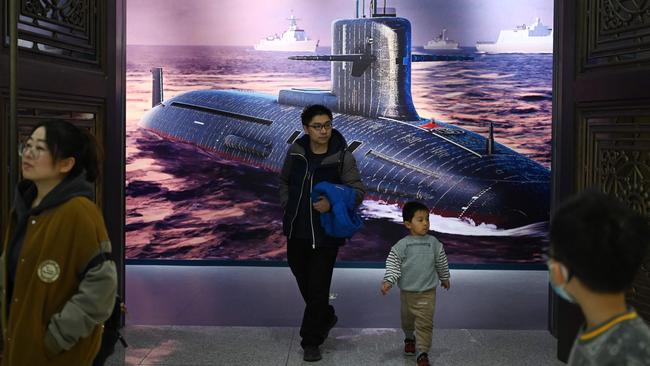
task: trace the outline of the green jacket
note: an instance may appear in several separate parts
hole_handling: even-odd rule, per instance
[[[81,274],[92,258],[101,251],[110,252],[110,243],[101,213],[88,196],[92,196],[92,187],[80,177],[63,182],[47,195],[36,209],[30,209],[34,188],[30,182],[21,182],[17,199],[4,240],[3,253],[0,263],[0,272],[2,288],[2,323],[4,350],[2,365],[37,365],[42,366],[67,365],[91,365],[100,346],[103,322],[108,318],[113,308],[117,284],[117,276],[114,262],[107,261],[92,268],[80,279]],[[10,277],[10,262],[14,270]],[[8,298],[10,289],[13,294]]]

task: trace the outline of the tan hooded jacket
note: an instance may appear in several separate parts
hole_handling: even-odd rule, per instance
[[[8,299],[9,258],[12,252],[10,247],[19,223],[16,212],[12,212],[9,228],[5,236],[0,272],[2,286],[2,324],[4,347],[2,365],[29,365],[50,366],[91,365],[101,343],[102,324],[109,316],[113,307],[117,284],[117,276],[114,262],[107,261],[92,268],[80,279],[81,274],[92,258],[101,251],[110,252],[110,244],[102,216],[96,205],[83,194],[75,193],[84,182],[71,180],[49,193],[49,209],[27,211],[27,219],[18,256],[14,261],[15,269],[12,297]],[[86,186],[79,189],[88,191]],[[47,196],[39,208],[47,201]]]

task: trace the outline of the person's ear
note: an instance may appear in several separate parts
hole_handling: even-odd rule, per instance
[[[303,124],[302,126],[305,134],[308,135],[309,135],[309,130],[308,126]]]
[[[59,160],[57,163],[57,168],[61,174],[66,174],[70,172],[74,166],[77,160],[73,157],[69,157]]]
[[[568,275],[568,271],[564,265],[559,262],[555,261],[550,267],[550,272],[549,274],[553,283],[557,284],[561,284],[566,283],[569,281]]]
[[[412,227],[412,223],[409,221],[404,221],[404,225],[405,223],[406,228],[410,230]]]

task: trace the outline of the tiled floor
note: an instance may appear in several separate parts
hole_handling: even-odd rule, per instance
[[[117,353],[111,357],[106,365],[165,365],[172,366],[227,365],[279,366],[293,365],[336,366],[391,365],[415,365],[415,357],[402,355],[402,330],[383,328],[334,328],[322,348],[323,360],[316,363],[303,363],[297,328],[285,327],[266,327],[144,326],[128,326],[124,332],[130,347],[125,351],[119,344]],[[547,331],[533,330],[493,330],[435,329],[430,358],[432,365],[490,366],[541,365],[546,366],[565,365],[555,359],[555,340]]]
[[[126,338],[130,345],[126,352],[118,345],[118,352],[109,361],[108,365],[157,365],[180,366],[217,365],[258,365],[262,366],[299,365],[331,366],[396,365],[415,365],[415,358],[402,355],[403,335],[399,327],[399,291],[393,291],[386,297],[379,295],[379,285],[383,276],[382,269],[336,268],[333,275],[332,291],[339,322],[322,348],[323,360],[316,363],[303,363],[298,328],[304,305],[289,269],[285,267],[237,267],[129,265],[126,271],[126,300],[128,308]],[[556,340],[547,332],[548,277],[546,271],[496,270],[452,270],[452,290],[439,292],[436,305],[434,338],[430,358],[432,365],[492,366],[527,365],[564,365],[555,359]]]

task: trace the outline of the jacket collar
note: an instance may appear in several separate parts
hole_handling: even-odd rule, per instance
[[[345,139],[341,133],[337,129],[332,129],[332,135],[329,141],[328,145],[327,156],[331,155],[344,149],[347,147],[347,143]],[[304,156],[309,149],[309,137],[307,134],[303,134],[300,138],[295,141],[290,148],[290,152],[294,153],[298,153]]]
[[[67,201],[72,198],[79,196],[86,197],[92,200],[94,197],[94,185],[85,179],[85,171],[81,174],[72,178],[66,178],[46,195],[37,207],[31,208],[32,203],[36,197],[37,191],[35,184],[29,180],[23,180],[17,185],[14,206],[16,214],[19,219],[28,215],[37,215],[46,210],[57,206]]]

